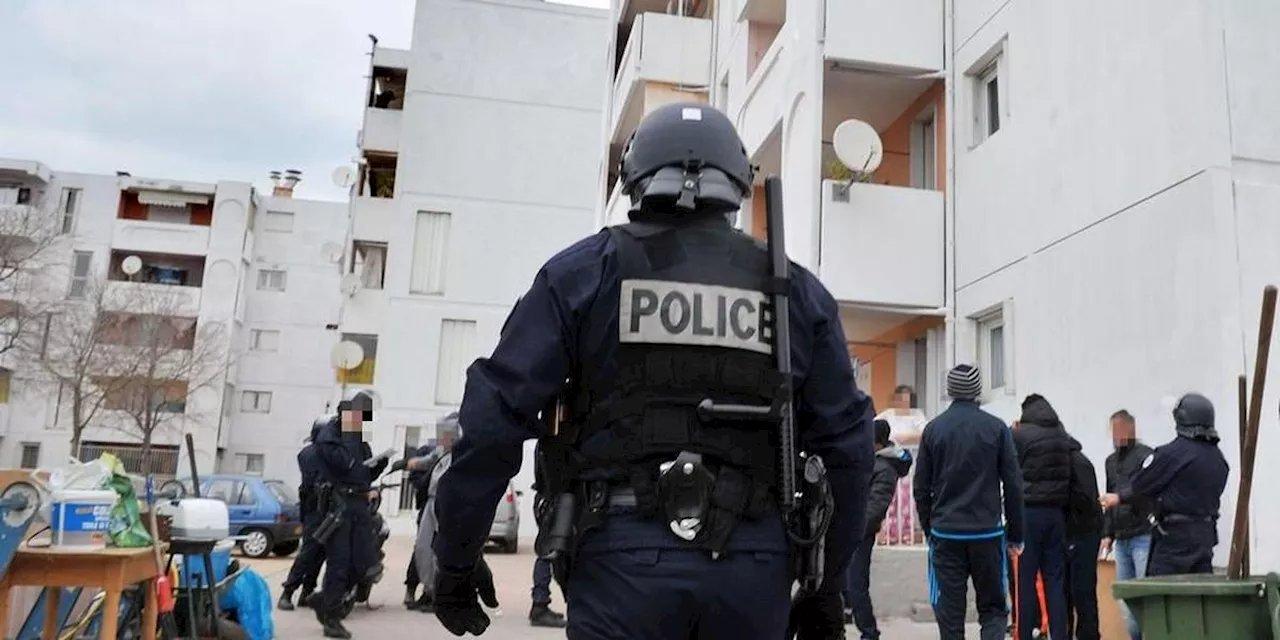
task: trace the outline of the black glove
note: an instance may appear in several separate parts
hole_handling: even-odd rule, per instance
[[[838,591],[824,590],[817,593],[806,592],[802,590],[793,598],[786,638],[798,640],[844,640],[845,630],[842,598]]]
[[[406,469],[409,461],[410,460],[406,458],[401,459],[396,461],[390,466],[389,472],[393,472],[401,471]]]
[[[444,627],[455,636],[464,636],[467,632],[477,636],[484,634],[490,624],[490,618],[480,606],[479,601],[491,608],[499,607],[492,573],[482,556],[473,569],[462,571],[451,571],[441,566],[437,572],[434,595],[434,604],[436,616]]]

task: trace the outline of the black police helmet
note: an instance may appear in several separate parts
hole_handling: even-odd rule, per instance
[[[631,198],[633,212],[643,210],[677,215],[687,213],[727,213],[738,209],[751,188],[754,172],[743,144],[732,123],[725,114],[707,105],[696,103],[673,103],[655,109],[644,118],[629,140],[621,162],[620,175],[622,194]]]
[[[313,423],[308,440],[311,442],[315,442],[321,430],[333,424],[337,421],[337,414],[326,414],[316,419]]]
[[[1215,423],[1215,411],[1212,402],[1203,395],[1196,393],[1188,393],[1181,397],[1173,411],[1173,416],[1177,427],[1202,427],[1212,429]]]

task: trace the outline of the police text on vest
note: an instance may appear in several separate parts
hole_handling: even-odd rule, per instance
[[[652,343],[718,347],[745,350],[766,354],[772,354],[770,314],[766,296],[762,292],[721,286],[667,281],[631,279],[622,281],[619,314],[619,339],[621,343]]]

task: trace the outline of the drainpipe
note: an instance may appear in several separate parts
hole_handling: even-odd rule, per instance
[[[944,222],[944,306],[949,309],[946,321],[945,338],[950,348],[950,358],[942,367],[943,372],[948,370],[958,362],[957,328],[958,324],[956,297],[957,290],[956,283],[957,265],[955,243],[957,188],[955,161],[958,155],[958,127],[960,119],[957,109],[954,43],[955,39],[955,0],[944,0],[944,27],[943,32],[948,146],[946,156],[947,165]]]

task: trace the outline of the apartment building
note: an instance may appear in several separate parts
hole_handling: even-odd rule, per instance
[[[559,250],[595,230],[598,154],[605,69],[603,56],[606,12],[532,0],[418,0],[410,51],[374,46],[356,176],[352,191],[352,220],[339,334],[360,346],[361,359],[335,371],[335,386],[372,386],[383,405],[368,436],[375,450],[410,447],[433,438],[436,421],[460,406],[467,366],[496,346],[499,331],[514,302],[526,290],[542,264]],[[534,522],[527,512],[523,524],[530,533]],[[515,481],[525,491],[532,476]]]
[[[11,236],[28,235],[41,247],[34,264],[16,265],[35,274],[19,288],[5,286],[6,309],[27,308],[33,313],[7,315],[7,327],[21,319],[21,339],[0,356],[0,459],[7,466],[31,468],[60,465],[71,454],[75,423],[82,426],[78,457],[89,460],[105,450],[119,454],[132,472],[174,475],[187,464],[183,434],[193,434],[197,463],[204,472],[216,469],[296,479],[293,453],[330,394],[326,324],[333,323],[338,308],[340,265],[325,244],[339,251],[346,228],[346,204],[292,200],[296,173],[283,180],[272,197],[262,197],[246,182],[207,183],[61,172],[34,161],[0,160],[0,227],[6,235],[6,261],[14,254]],[[143,463],[140,443],[149,433],[152,453],[149,466]],[[76,419],[72,406],[79,388],[87,411]],[[72,360],[86,363],[83,376]]]
[[[856,0],[615,0],[611,10],[613,59],[601,196],[606,223],[626,217],[613,171],[626,138],[646,111],[672,100],[700,100],[722,108],[735,121],[759,171],[783,176],[789,254],[821,277],[838,300],[860,383],[884,409],[898,384],[914,386],[919,407],[932,416],[946,406],[941,372],[956,362],[976,362],[985,372],[987,408],[1008,420],[1016,418],[1021,397],[1033,392],[1046,395],[1098,466],[1109,451],[1108,415],[1123,407],[1138,417],[1140,436],[1154,445],[1172,438],[1171,399],[1189,390],[1203,391],[1218,403],[1223,450],[1238,468],[1234,378],[1252,369],[1262,285],[1280,279],[1280,164],[1280,132],[1266,107],[1277,92],[1268,72],[1280,58],[1273,35],[1280,26],[1280,8],[1264,3],[1172,1],[1108,11],[1099,3],[1048,4],[1026,0],[899,0],[891,3]],[[839,164],[830,147],[834,128],[848,118],[868,122],[881,134],[884,162],[870,175]],[[1280,511],[1254,500],[1253,549],[1255,567],[1280,567]],[[763,236],[760,191],[738,215],[741,229]],[[1274,411],[1266,411],[1261,448],[1277,444],[1264,434],[1279,427]],[[1280,482],[1280,469],[1261,467],[1254,483]],[[1234,511],[1235,475],[1222,503],[1224,517]],[[1219,521],[1223,541],[1229,539],[1230,516]]]

